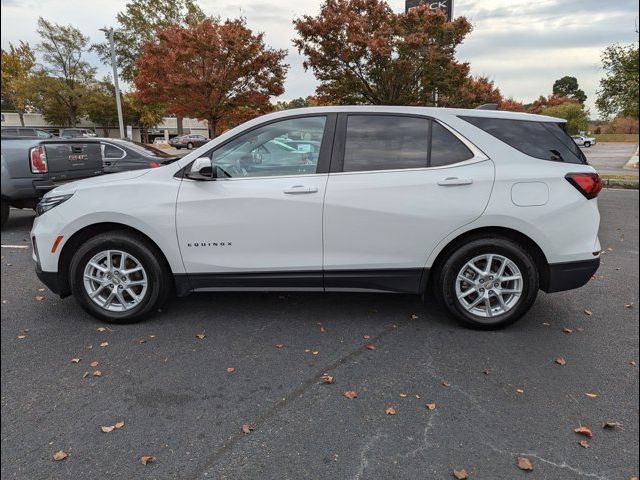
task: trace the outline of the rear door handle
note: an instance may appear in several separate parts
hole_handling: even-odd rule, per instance
[[[473,184],[473,179],[468,178],[448,177],[448,178],[438,181],[438,186],[460,186],[469,185]]]
[[[318,192],[318,188],[313,186],[296,185],[285,189],[284,192],[286,194],[307,194],[316,193]]]

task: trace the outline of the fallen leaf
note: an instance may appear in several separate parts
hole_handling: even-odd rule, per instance
[[[97,361],[92,361],[90,364],[91,367],[95,367],[98,366],[99,362]]]
[[[97,370],[92,373],[92,375],[95,377],[100,377],[102,376],[102,372],[99,370]]]
[[[636,364],[636,361],[630,361],[629,364],[633,366],[636,366],[637,362]]]
[[[321,326],[320,328],[320,332],[323,333],[327,332],[326,331],[325,328]]]
[[[153,456],[142,456],[140,460],[140,463],[143,465],[147,465],[148,463],[152,463],[156,461],[156,458]]]
[[[318,355],[319,353],[319,351],[314,351],[313,350],[312,355]]]
[[[365,339],[369,339],[372,337],[369,335],[364,335],[363,338]]]
[[[103,332],[107,330],[105,327],[98,327],[97,330],[99,332]]]
[[[55,452],[52,457],[54,461],[61,461],[67,458],[68,458],[68,454],[62,450],[58,450],[60,451]]]
[[[115,427],[113,426],[101,426],[101,428],[100,428],[103,433],[109,433],[114,430]]]
[[[26,337],[26,335],[19,335],[18,334],[17,339],[25,339]]]
[[[119,421],[115,423],[114,426],[115,429],[120,429],[124,427],[125,425],[125,421]]]
[[[35,300],[37,301],[41,301],[45,298],[42,296],[35,296]]]
[[[586,396],[590,398],[597,398],[598,396],[599,395],[594,393],[588,392],[584,394],[586,395]]]
[[[76,364],[80,362],[82,360],[79,358],[72,358],[71,360],[71,364],[72,363]]]
[[[248,424],[243,424],[241,428],[242,433],[247,434],[254,430],[252,426]]]
[[[142,344],[146,343],[146,339],[141,339],[137,342],[140,344]]]
[[[581,440],[577,443],[579,443],[579,445],[586,449],[590,448],[590,447],[589,443],[585,440]]]
[[[623,305],[625,306],[625,308],[629,309],[633,308],[634,304],[632,303],[627,304]]]
[[[284,344],[276,344],[275,347],[279,349],[282,349],[284,346]]]
[[[231,373],[235,372],[235,368],[233,367],[229,367],[225,370],[229,373]]]
[[[524,457],[518,457],[517,461],[517,465],[521,470],[526,471],[531,471],[534,469],[532,463],[528,458]]]
[[[515,391],[519,394],[523,394],[524,392],[524,390],[522,389],[518,389]]]
[[[555,359],[555,363],[562,366],[566,365],[566,359],[562,357],[559,357]]]
[[[107,342],[102,342],[100,345],[100,347],[106,347],[110,344]]]
[[[388,415],[396,415],[397,411],[394,408],[390,407],[386,409],[385,412]]]
[[[432,411],[436,409],[436,403],[429,403],[425,405],[428,410]]]
[[[491,372],[491,370],[487,369],[486,369],[482,372],[486,375],[489,375]]]
[[[592,311],[588,310],[589,309],[585,309],[584,312],[585,315],[590,316],[593,314]]]
[[[197,338],[201,340],[205,338],[205,333],[197,333],[196,335],[196,339]]]
[[[446,381],[442,381],[441,384],[442,386],[446,387],[450,387],[451,385],[450,383]]]
[[[618,422],[610,421],[608,421],[603,424],[603,428],[608,429],[623,429],[623,427],[622,423]]]
[[[547,322],[543,322],[543,324],[541,325],[546,326],[550,326],[551,324]]]
[[[358,395],[357,392],[353,391],[345,391],[344,393],[343,391],[343,396],[349,399],[353,399],[357,398]]]
[[[309,349],[305,349],[304,351],[305,353],[309,353],[312,351]]]
[[[321,378],[322,382],[326,384],[331,384],[334,382],[334,378],[332,376],[327,373],[326,373],[321,376]]]
[[[574,429],[575,433],[586,436],[586,437],[590,438],[594,437],[592,432],[588,427],[584,426],[580,426]]]
[[[465,469],[460,469],[462,470],[454,470],[453,472],[453,476],[458,480],[468,480],[468,474]]]
[[[86,371],[85,371],[82,377],[83,379],[88,377],[90,374],[90,372]]]
[[[569,328],[565,328],[567,327],[563,328],[563,332],[569,334],[573,333],[573,330]]]
[[[411,320],[414,320],[419,319],[419,316],[415,314],[413,314],[410,316]]]
[[[408,395],[405,393],[401,393],[398,395],[402,398],[406,398]]]
[[[376,350],[377,347],[373,344],[370,344],[366,345],[366,347],[368,350]]]

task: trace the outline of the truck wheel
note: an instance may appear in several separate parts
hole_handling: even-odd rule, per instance
[[[1,199],[1,227],[3,228],[5,225],[9,217],[10,207],[9,203],[5,199]]]
[[[124,231],[114,231],[97,235],[80,246],[71,261],[69,273],[72,293],[78,302],[88,313],[107,322],[120,323],[128,323],[141,320],[158,309],[163,303],[170,292],[170,273],[162,261],[160,252],[144,238]]]
[[[587,141],[584,142],[584,147],[589,148],[591,146],[591,142]]]
[[[436,273],[436,291],[450,314],[468,326],[486,329],[502,328],[516,321],[529,310],[536,298],[539,287],[538,269],[532,256],[518,244],[509,239],[501,237],[479,237],[466,242],[450,254],[442,266]]]

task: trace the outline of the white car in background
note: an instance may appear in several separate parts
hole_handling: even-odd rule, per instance
[[[584,286],[598,269],[600,258],[598,197],[603,182],[566,131],[564,120],[536,115],[494,111],[410,107],[334,106],[282,111],[257,118],[229,131],[181,159],[161,168],[119,173],[64,185],[48,193],[38,206],[31,236],[38,277],[53,291],[63,297],[72,294],[88,313],[110,322],[132,322],[154,313],[172,291],[182,296],[194,291],[293,291],[435,293],[451,315],[474,327],[495,328],[511,324],[530,309],[539,291],[556,292]],[[264,157],[275,139],[289,139],[302,154]]]
[[[584,136],[582,135],[574,135],[576,136],[572,136],[573,140],[575,141],[577,145],[582,146],[586,148],[588,148],[596,144],[597,142],[596,138]]]

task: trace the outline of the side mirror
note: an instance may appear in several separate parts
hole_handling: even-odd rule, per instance
[[[216,179],[213,175],[212,160],[208,157],[200,157],[195,160],[192,164],[190,168],[186,173],[186,177],[193,180],[206,181],[210,181]]]

